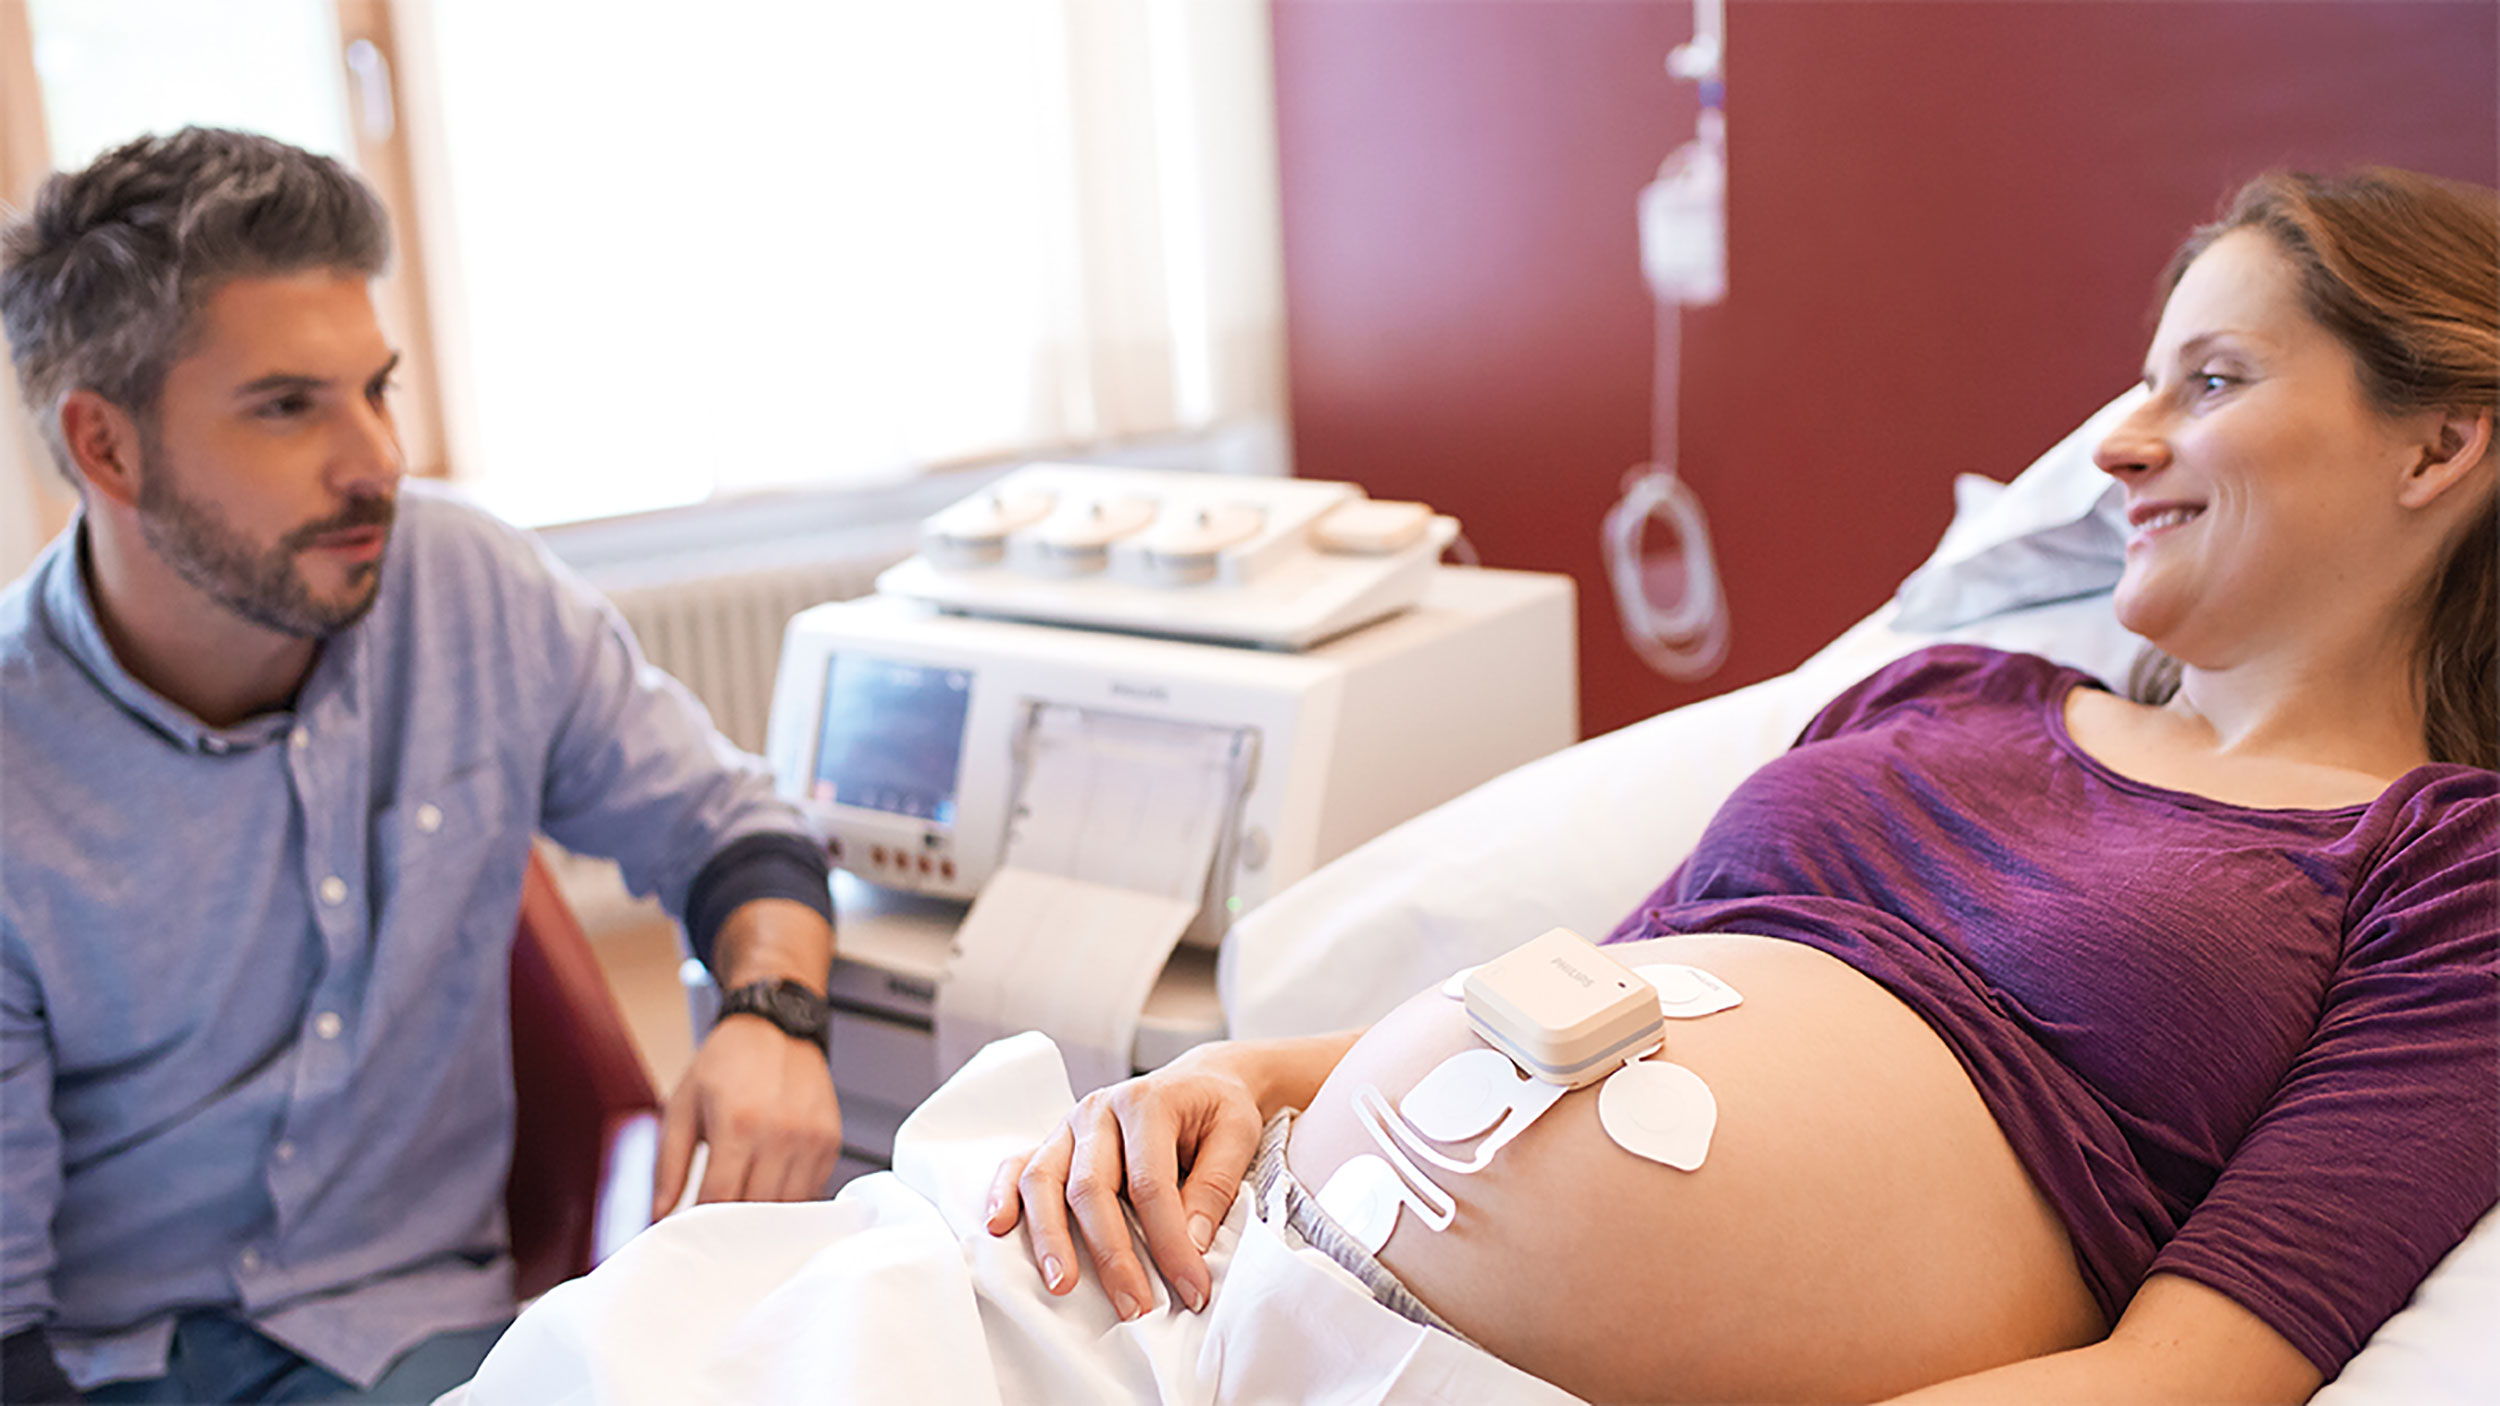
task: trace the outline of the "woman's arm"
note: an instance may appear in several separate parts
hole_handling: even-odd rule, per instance
[[[2086,1347],[2040,1357],[1941,1383],[1895,1399],[1918,1406],[1947,1406],[1951,1403],[2060,1402],[2156,1403],[2161,1402],[2303,1402],[2323,1383],[2322,1373],[2287,1340],[2239,1303],[2206,1285],[2176,1275],[2155,1274],[2140,1288],[2107,1340]]]
[[[993,1183],[987,1227],[992,1235],[1007,1235],[1021,1219],[1027,1226],[1045,1284],[1053,1294],[1065,1294],[1079,1282],[1069,1216],[1072,1210],[1103,1284],[1124,1321],[1136,1317],[1152,1302],[1151,1279],[1135,1253],[1122,1213],[1122,1200],[1135,1210],[1149,1253],[1193,1311],[1205,1306],[1211,1285],[1203,1254],[1239,1189],[1266,1121],[1281,1109],[1305,1107],[1361,1032],[1355,1031],[1326,1036],[1202,1045],[1159,1071],[1089,1093],[1036,1149],[1002,1163]]]

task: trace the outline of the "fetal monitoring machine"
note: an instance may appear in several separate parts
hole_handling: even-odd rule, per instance
[[[1568,577],[1440,565],[1458,525],[1419,504],[1373,501],[1351,484],[1048,464],[1021,468],[922,524],[919,554],[882,575],[873,596],[811,608],[790,621],[782,650],[767,749],[780,791],[805,807],[833,858],[839,931],[831,1054],[854,1158],[886,1158],[898,1121],[986,1040],[1032,1028],[1054,1036],[1080,1093],[1224,1035],[1215,959],[1233,921],[1333,857],[1469,787],[1576,740],[1575,607]]]

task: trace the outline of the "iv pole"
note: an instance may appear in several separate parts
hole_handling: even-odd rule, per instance
[[[1627,472],[1623,496],[1607,514],[1602,533],[1609,578],[1627,641],[1643,661],[1665,677],[1691,682],[1713,674],[1725,661],[1731,621],[1699,498],[1677,474],[1680,328],[1682,306],[1716,304],[1726,292],[1724,45],[1724,0],[1695,0],[1694,38],[1671,52],[1665,64],[1671,76],[1698,83],[1701,107],[1696,136],[1669,156],[1638,199],[1643,271],[1657,305],[1651,461]],[[1671,534],[1679,549],[1677,590],[1663,602],[1653,592],[1641,538],[1653,524]]]

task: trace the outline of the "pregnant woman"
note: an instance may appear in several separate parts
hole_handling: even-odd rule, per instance
[[[1670,1027],[1666,1053],[1710,1086],[1719,1117],[1704,1163],[1685,1172],[1625,1153],[1600,1126],[1595,1089],[1569,1094],[1478,1172],[1434,1176],[1457,1207],[1445,1230],[1405,1213],[1374,1257],[1306,1196],[1375,1142],[1353,1110],[1364,1085],[1396,1099],[1473,1039],[1458,1003],[1428,991],[1357,1034],[1206,1047],[1160,1072],[1090,1096],[1036,1150],[1001,1167],[988,1228],[1025,1226],[1049,1287],[1074,1288],[1081,1253],[1126,1317],[1152,1302],[1146,1257],[1192,1307],[1210,1284],[1200,1250],[1245,1179],[1299,1204],[1295,1225],[1393,1306],[1590,1400],[2301,1400],[2330,1378],[2490,1205],[2500,1180],[2500,775],[2495,775],[2495,406],[2500,406],[2500,202],[2489,192],[2382,169],[2340,178],[2262,177],[2173,260],[2139,407],[2099,448],[2098,463],[2125,487],[2130,528],[2117,614],[2158,649],[2124,695],[2047,660],[1958,646],[1919,652],[1849,690],[1723,806],[1693,854],[1615,934],[1617,958],[1701,967],[1743,995],[1739,1007]]]

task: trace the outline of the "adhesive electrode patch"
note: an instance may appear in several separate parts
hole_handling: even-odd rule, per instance
[[[1393,1232],[1399,1212],[1408,1199],[1396,1172],[1378,1155],[1363,1153],[1346,1160],[1329,1178],[1317,1197],[1320,1208],[1370,1253],[1377,1254]]]
[[[1566,1086],[1522,1075],[1509,1056],[1486,1046],[1453,1054],[1415,1086],[1396,1110],[1382,1101],[1380,1125],[1415,1155],[1448,1171],[1467,1174],[1481,1170],[1501,1150],[1570,1091]],[[1460,1142],[1484,1132],[1491,1127],[1470,1158],[1460,1160],[1438,1150],[1427,1141]]]
[[[1710,972],[1684,964],[1662,963],[1635,967],[1634,972],[1658,990],[1662,1013],[1671,1018],[1692,1019],[1708,1015],[1740,1005],[1743,999],[1735,989]]]
[[[1627,1064],[1606,1079],[1599,1094],[1599,1120],[1610,1137],[1629,1152],[1686,1171],[1698,1170],[1706,1159],[1718,1114],[1715,1098],[1702,1078],[1686,1067],[1663,1060],[1640,1059]]]
[[[1445,1230],[1455,1218],[1456,1204],[1450,1195],[1410,1160],[1387,1128],[1396,1126],[1400,1135],[1410,1137],[1395,1109],[1375,1087],[1363,1084],[1355,1090],[1351,1102],[1356,1118],[1379,1148],[1381,1155],[1357,1154],[1338,1167],[1318,1194],[1319,1206],[1374,1254],[1394,1231],[1400,1210],[1412,1210],[1429,1230]]]
[[[1514,1106],[1514,1090],[1520,1082],[1515,1064],[1507,1055],[1489,1047],[1477,1047],[1449,1057],[1421,1080],[1400,1100],[1398,1108],[1415,1130],[1432,1140],[1451,1144],[1474,1138],[1491,1130]]]
[[[1440,989],[1442,994],[1449,999],[1463,1001],[1465,997],[1465,983],[1481,966],[1469,966],[1459,970],[1446,979]]]

